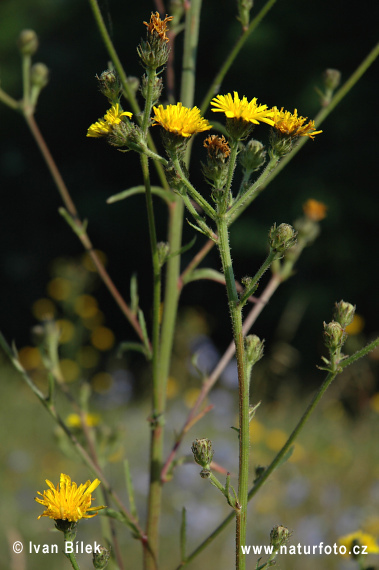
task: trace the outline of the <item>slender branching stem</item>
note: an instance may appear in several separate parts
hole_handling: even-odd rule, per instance
[[[143,342],[143,334],[137,318],[123,298],[105,268],[93,246],[83,224],[79,219],[77,210],[65,183],[35,120],[34,116],[26,113],[25,118],[36,143],[40,150],[61,197],[69,213],[78,229],[76,232],[85,249],[90,256],[101,278],[122,312],[136,332]]]
[[[218,242],[226,284],[229,308],[231,317],[235,346],[238,372],[239,394],[239,468],[238,503],[236,507],[236,570],[244,570],[246,566],[245,556],[242,552],[241,545],[246,544],[247,503],[249,464],[249,380],[247,372],[242,325],[242,314],[235,282],[230,249],[227,222],[225,216],[221,215],[217,218],[217,231],[219,238]]]
[[[277,0],[269,0],[262,8],[255,18],[251,21],[247,30],[243,32],[231,50],[219,71],[212,82],[211,85],[206,94],[201,105],[201,111],[202,115],[205,113],[211,100],[219,91],[222,82],[248,38],[275,3]]]
[[[180,177],[183,184],[191,197],[203,210],[213,221],[215,219],[216,213],[213,207],[203,197],[194,187],[186,177],[183,171],[177,156],[172,156],[172,160],[175,168]]]
[[[120,79],[124,92],[124,94],[129,103],[137,121],[137,122],[141,123],[140,115],[141,111],[134,93],[127,78],[125,71],[110,37],[107,29],[97,0],[89,0],[95,19],[97,25],[102,38],[111,60]],[[159,161],[154,161],[155,167],[163,187],[167,189],[169,188],[163,169]],[[147,137],[148,144],[152,151],[156,153],[156,148],[150,133],[149,133]]]

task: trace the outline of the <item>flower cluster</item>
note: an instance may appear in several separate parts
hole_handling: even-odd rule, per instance
[[[48,480],[45,481],[50,488],[42,493],[38,492],[42,499],[34,498],[37,502],[46,507],[46,509],[38,518],[45,516],[55,520],[66,520],[71,522],[75,522],[83,518],[92,518],[98,514],[96,511],[106,508],[105,506],[91,507],[92,498],[91,493],[97,488],[100,482],[97,478],[92,483],[88,480],[85,484],[82,484],[78,487],[76,483],[72,482],[70,477],[62,473],[60,477],[60,482],[55,489],[52,482]]]
[[[104,118],[100,119],[95,123],[88,128],[87,137],[93,137],[97,138],[106,136],[112,133],[114,126],[120,124],[123,116],[132,117],[132,113],[128,112],[123,112],[118,103],[110,108],[104,116]]]

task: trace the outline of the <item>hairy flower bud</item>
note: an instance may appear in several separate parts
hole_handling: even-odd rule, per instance
[[[36,33],[34,30],[26,29],[20,33],[17,43],[19,49],[22,55],[33,55],[37,51],[39,42],[38,43],[38,38]]]
[[[246,356],[249,362],[249,364],[253,365],[260,360],[263,356],[263,352],[264,340],[262,342],[257,335],[248,335],[245,339]]]
[[[100,76],[96,76],[99,83],[99,88],[101,92],[108,100],[112,105],[118,103],[122,92],[122,86],[118,76],[113,69],[109,69],[103,72],[102,72]]]
[[[93,565],[95,569],[99,570],[103,570],[107,567],[111,553],[110,550],[103,546],[99,546],[99,552],[94,552],[93,555]]]
[[[263,144],[261,142],[254,139],[251,139],[240,154],[239,159],[240,163],[246,172],[249,173],[259,170],[264,163],[266,159],[266,151]]]
[[[273,527],[270,533],[270,543],[274,550],[279,550],[281,546],[285,544],[288,540],[291,534],[289,530],[285,527],[281,525],[277,525]]]
[[[297,233],[292,226],[288,224],[282,223],[277,228],[275,223],[270,230],[269,235],[269,242],[271,249],[279,253],[283,252],[296,244],[296,239]]]
[[[332,351],[334,351],[337,349],[342,347],[345,341],[347,336],[341,324],[335,321],[331,321],[330,323],[324,323],[324,345]]]
[[[341,73],[339,70],[333,69],[326,69],[324,73],[323,74],[323,78],[324,84],[327,90],[335,91],[334,90],[339,86],[341,79]]]
[[[354,316],[356,307],[349,303],[342,300],[340,302],[335,304],[334,319],[344,328],[352,323]]]
[[[40,89],[44,88],[47,85],[49,77],[49,71],[47,67],[44,63],[36,63],[31,67],[30,74],[30,81],[32,86],[36,86]]]
[[[191,449],[194,456],[195,462],[199,465],[205,470],[209,470],[213,457],[214,453],[211,440],[206,438],[202,439],[196,439],[193,443]]]

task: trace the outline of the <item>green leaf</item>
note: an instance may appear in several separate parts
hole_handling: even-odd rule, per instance
[[[184,283],[190,283],[188,282],[204,279],[212,280],[221,283],[225,283],[225,279],[224,274],[220,272],[211,268],[200,268],[202,269],[197,269],[193,271],[186,275],[184,279]]]
[[[121,357],[124,352],[130,351],[134,351],[143,353],[148,360],[150,360],[150,352],[148,351],[147,350],[145,346],[137,342],[130,342],[126,341],[121,343],[120,344],[117,351],[117,357]]]
[[[138,194],[145,194],[145,186],[139,185],[123,191],[110,197],[106,201],[108,204],[123,200],[131,196]],[[151,186],[151,192],[156,195],[163,199],[166,203],[170,204],[175,200],[175,196],[170,192],[158,186]]]
[[[192,248],[196,241],[196,235],[189,243],[183,246],[178,250],[172,253],[167,256],[166,261],[171,258],[184,253],[190,249]]]

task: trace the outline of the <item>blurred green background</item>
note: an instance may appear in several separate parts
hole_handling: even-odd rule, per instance
[[[265,255],[267,233],[272,223],[291,222],[301,214],[301,205],[310,197],[327,203],[328,211],[319,239],[301,256],[296,275],[277,292],[253,331],[266,340],[266,357],[255,372],[253,402],[263,399],[253,436],[257,438],[251,465],[269,463],[284,433],[289,433],[311,391],[323,380],[315,365],[320,363],[322,320],[330,321],[333,302],[343,299],[355,303],[362,321],[346,350],[354,351],[378,333],[377,256],[377,139],[374,124],[378,66],[376,62],[321,127],[324,133],[311,141],[232,228],[233,257],[238,277],[254,271]],[[37,300],[48,299],[56,304],[58,318],[74,322],[76,333],[61,347],[75,391],[79,389],[73,365],[80,346],[92,346],[93,364],[84,369],[88,378],[101,374],[91,405],[101,418],[97,431],[111,459],[106,472],[116,487],[124,489],[121,459],[125,452],[131,462],[142,516],[147,483],[147,429],[149,373],[142,359],[133,355],[116,358],[118,342],[135,338],[103,286],[89,273],[85,273],[75,294],[95,297],[106,342],[100,348],[93,344],[93,328],[87,327],[69,303],[53,298],[51,280],[82,275],[81,244],[59,215],[60,198],[22,117],[0,104],[0,186],[2,196],[0,266],[1,330],[9,343],[14,341],[42,386],[30,331],[38,321]],[[17,99],[22,93],[20,59],[15,43],[22,28],[35,28],[41,45],[33,61],[42,61],[50,68],[50,80],[39,101],[36,118],[83,218],[89,218],[89,234],[95,246],[105,253],[110,274],[127,299],[131,275],[137,270],[142,306],[149,318],[151,274],[147,226],[143,196],[106,207],[108,196],[140,182],[138,156],[121,154],[99,140],[86,139],[87,127],[103,115],[108,105],[97,89],[95,75],[106,69],[108,59],[87,1],[61,0],[3,0],[0,4],[0,76],[2,88]],[[282,523],[294,530],[294,542],[332,544],[338,536],[362,526],[378,536],[378,400],[377,361],[374,355],[339,378],[299,442],[298,456],[279,470],[251,506],[250,544],[266,544],[272,525]],[[371,8],[351,12],[343,1],[310,3],[279,0],[249,40],[221,86],[221,94],[236,90],[242,95],[313,117],[320,107],[315,87],[321,87],[325,68],[340,69],[343,83],[377,42],[377,23]],[[67,568],[65,559],[10,555],[9,546],[14,540],[59,542],[61,538],[50,534],[51,520],[35,521],[40,511],[32,497],[45,488],[45,477],[57,482],[61,470],[78,482],[88,480],[88,472],[71,456],[44,411],[3,358],[0,381],[1,433],[1,540],[0,567],[19,569]],[[199,351],[203,368],[210,370],[231,339],[225,292],[219,284],[201,282],[186,286],[177,331],[167,433],[179,429],[200,382],[189,363],[191,353]],[[195,464],[182,466],[166,490],[166,513],[162,522],[164,567],[172,568],[179,559],[177,532],[182,504],[189,505],[190,544],[194,546],[228,513],[216,491],[199,478]],[[234,1],[204,2],[198,57],[198,82],[195,103],[199,105],[210,82],[239,33]],[[230,427],[236,422],[235,371],[232,365],[210,400],[216,410],[189,434],[184,451],[195,437],[212,437],[218,462],[232,471],[236,463],[237,441]],[[135,3],[107,0],[100,5],[128,75],[141,76],[136,49],[155,3],[145,0]],[[188,568],[233,567],[233,536],[225,532],[210,551]],[[306,568],[355,568],[333,556],[305,560]],[[132,568],[139,568],[139,545],[121,530],[122,545]],[[197,164],[204,158],[200,140],[195,141],[191,180],[200,187],[203,183]],[[100,540],[99,520],[82,523],[83,539]],[[156,203],[159,239],[165,240],[166,209]],[[279,562],[284,569],[304,568],[304,557],[289,557]],[[183,268],[203,243],[200,235],[193,249],[184,255]],[[180,70],[181,35],[175,45],[176,69]],[[219,270],[220,263],[214,250],[206,264]],[[266,143],[266,129],[256,130],[254,136]],[[184,244],[192,238],[193,229],[185,227]],[[255,1],[254,13],[264,4]],[[62,415],[70,411],[61,403]]]

